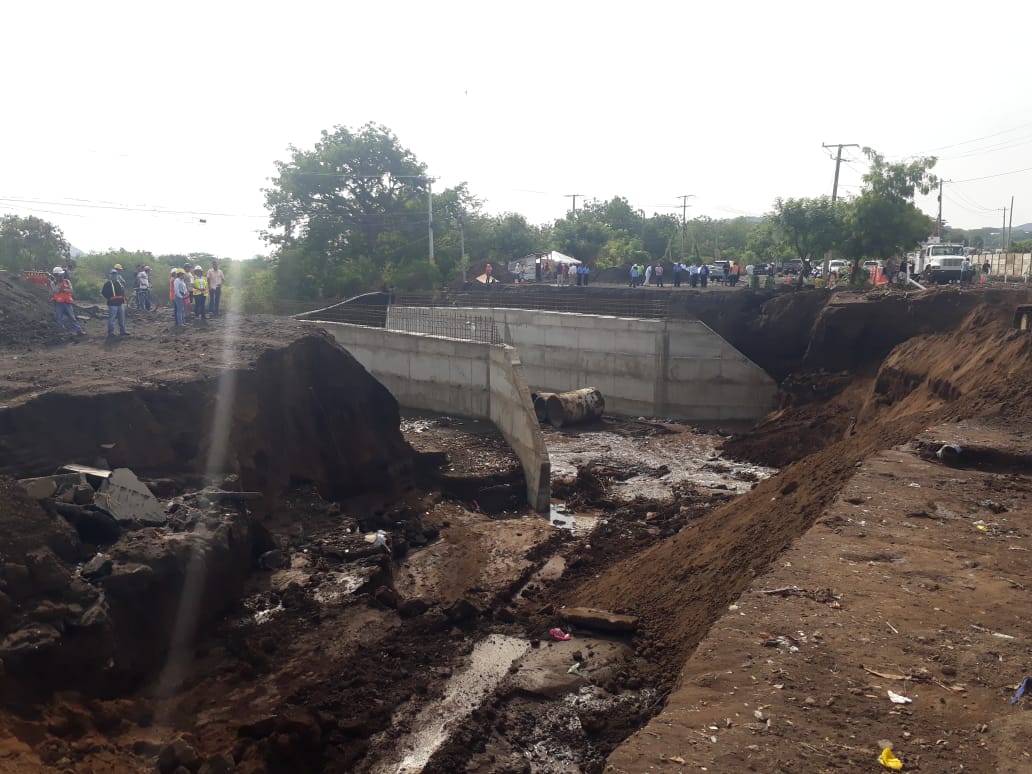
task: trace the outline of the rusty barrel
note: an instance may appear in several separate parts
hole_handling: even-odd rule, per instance
[[[548,421],[557,428],[572,424],[584,423],[601,418],[605,408],[605,402],[602,393],[596,388],[589,387],[568,392],[552,394],[546,401]]]
[[[555,395],[555,393],[549,392],[536,392],[531,394],[532,401],[536,416],[539,422],[543,422],[548,420],[547,402],[549,398]]]

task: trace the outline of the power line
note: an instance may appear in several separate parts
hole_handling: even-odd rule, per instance
[[[991,175],[984,176],[952,181],[954,183],[964,183],[996,178],[1009,175],[1032,171],[1032,167],[1028,167],[1020,169],[1007,171]]]
[[[822,147],[826,149],[837,147],[837,154],[835,158],[836,163],[833,187],[832,203],[836,202],[838,189],[840,166],[842,162],[842,154],[843,148],[850,147],[859,147],[859,144],[828,144],[822,143]]]
[[[268,215],[255,215],[232,213],[176,210],[154,207],[140,207],[128,205],[122,205],[80,202],[52,201],[19,197],[0,197],[0,202],[35,204],[64,207],[72,207],[96,209],[102,209],[163,214],[209,216],[227,217],[266,218]]]
[[[998,132],[948,145],[933,148],[899,156],[895,158],[907,158],[926,154],[941,150],[945,150],[981,141],[1019,130],[1027,127],[1032,126],[1032,121],[1015,127]]]

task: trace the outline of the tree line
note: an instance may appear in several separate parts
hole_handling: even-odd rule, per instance
[[[244,261],[226,261],[228,286],[241,288],[258,305],[278,299],[333,299],[388,284],[402,290],[428,289],[452,282],[487,263],[501,264],[554,249],[589,263],[595,270],[659,261],[710,262],[721,258],[745,265],[799,258],[816,262],[831,252],[854,261],[897,256],[919,245],[932,231],[932,220],[913,203],[917,193],[929,193],[937,184],[934,156],[891,163],[871,148],[863,149],[869,163],[859,195],[833,202],[829,197],[777,199],[765,217],[714,219],[703,216],[683,220],[673,213],[647,213],[623,197],[586,201],[581,208],[547,224],[532,224],[520,213],[490,214],[466,183],[436,191],[426,166],[386,127],[372,122],[355,130],[342,126],[324,132],[312,148],[289,147],[287,160],[276,162],[276,172],[264,194],[270,222],[263,234],[271,253]],[[38,218],[7,215],[0,224],[0,266],[12,269],[47,268],[67,256],[68,245],[58,228]],[[189,260],[207,266],[213,256],[204,253],[156,256],[146,251],[111,250],[81,259],[78,294],[92,293],[112,263],[171,268]],[[428,223],[432,211],[435,262],[430,263]],[[966,239],[968,234],[946,227],[945,238]]]

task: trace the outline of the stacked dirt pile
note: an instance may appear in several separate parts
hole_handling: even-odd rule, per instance
[[[53,336],[53,308],[49,293],[45,289],[28,282],[19,275],[0,269],[0,347],[37,345],[45,342]]]
[[[778,476],[758,484],[753,491],[687,525],[678,535],[613,566],[572,593],[568,603],[600,607],[638,615],[648,633],[640,647],[648,654],[661,654],[676,671],[719,614],[794,540],[809,529],[867,457],[913,438],[926,428],[942,421],[980,415],[1026,417],[1032,406],[1032,339],[1010,327],[1014,305],[1026,301],[1023,293],[975,295],[970,313],[957,322],[943,321],[940,333],[913,337],[892,351],[876,372],[828,404],[815,403],[806,408],[815,420],[827,412],[846,412],[855,419],[843,435],[828,438],[815,453],[785,468]],[[942,300],[934,297],[952,292],[929,293],[928,309],[941,309]],[[864,320],[879,316],[876,301]],[[773,433],[767,443],[779,442]]]

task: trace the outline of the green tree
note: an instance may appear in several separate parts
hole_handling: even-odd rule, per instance
[[[596,259],[604,246],[614,235],[613,229],[608,224],[598,219],[591,211],[584,211],[576,215],[571,214],[564,218],[555,222],[553,229],[553,244],[558,251],[595,266]]]
[[[815,198],[776,199],[774,211],[768,216],[770,225],[783,243],[791,248],[800,260],[816,261],[830,251],[838,248],[844,240],[847,205],[842,202],[832,202],[829,196]]]
[[[429,181],[425,166],[384,126],[370,123],[355,131],[338,125],[333,132],[324,131],[312,151],[292,147],[290,160],[276,163],[278,173],[265,193],[270,219],[266,240],[279,248],[277,276],[287,289],[309,295],[330,295],[340,288],[342,277],[369,260],[380,269],[426,236],[426,218],[416,201],[425,202]]]
[[[907,162],[887,163],[882,155],[869,148],[863,148],[871,166],[863,178],[864,186],[860,195],[849,202],[846,218],[846,230],[841,249],[842,253],[853,261],[853,276],[858,277],[861,259],[889,259],[914,248],[927,237],[931,229],[931,219],[914,204],[915,193],[929,194],[939,181],[931,172],[936,163],[935,157],[924,157]]]
[[[0,267],[15,271],[23,271],[29,269],[49,269],[64,262],[68,258],[69,245],[59,227],[35,216],[21,216],[9,214],[0,218]]]

